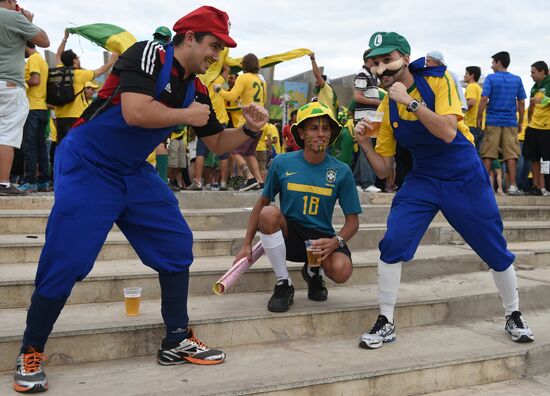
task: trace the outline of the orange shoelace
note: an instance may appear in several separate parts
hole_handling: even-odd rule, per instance
[[[23,354],[23,362],[25,371],[30,373],[38,371],[40,367],[41,362],[47,360],[47,356],[45,354],[38,352],[31,347],[28,352]]]

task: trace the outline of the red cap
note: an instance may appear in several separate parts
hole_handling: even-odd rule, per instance
[[[212,34],[225,42],[225,46],[233,48],[237,46],[236,42],[229,36],[229,32],[230,24],[228,14],[212,6],[202,6],[179,19],[172,28],[177,33],[184,33],[188,31],[199,32],[207,32]]]

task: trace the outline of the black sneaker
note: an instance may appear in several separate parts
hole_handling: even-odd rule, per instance
[[[533,196],[542,196],[543,194],[543,193],[540,188],[534,187],[532,189],[528,191],[526,195]]]
[[[193,330],[189,327],[187,338],[182,341],[178,344],[172,345],[166,344],[165,340],[163,340],[161,347],[158,351],[157,358],[157,362],[161,365],[165,366],[174,365],[179,365],[187,363],[202,365],[213,365],[222,363],[225,359],[225,353],[220,350],[212,349],[207,346],[199,339],[195,336]]]
[[[505,331],[510,335],[511,339],[515,342],[522,343],[526,343],[534,341],[534,337],[533,333],[529,328],[523,318],[521,312],[515,311],[510,315],[506,316]]]
[[[317,272],[314,276],[310,276],[307,271],[307,264],[304,264],[301,271],[303,279],[305,280],[308,285],[308,299],[315,301],[326,301],[328,297],[328,291],[326,287],[325,288],[325,283],[321,275]],[[318,267],[317,270],[318,271],[320,267]]]
[[[251,178],[246,181],[246,184],[243,185],[239,190],[239,191],[243,191],[258,190],[260,189],[260,185],[255,178]]]
[[[9,187],[0,184],[0,196],[23,196],[27,195],[31,192],[18,189],[12,182]]]
[[[15,371],[13,389],[18,392],[23,393],[33,393],[44,392],[48,389],[48,385],[45,372],[42,369],[42,364],[47,358],[43,353],[37,352],[33,347],[27,347],[27,349],[17,357]]]
[[[277,283],[274,288],[274,292],[268,303],[268,310],[271,312],[285,312],[289,310],[289,306],[293,304],[293,299],[295,290],[293,285],[289,285],[289,281],[285,279],[278,282]]]

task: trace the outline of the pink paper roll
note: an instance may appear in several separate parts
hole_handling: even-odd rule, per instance
[[[252,263],[245,256],[236,263],[214,284],[212,288],[214,293],[218,295],[221,295],[237,281],[241,275],[245,273],[264,253],[264,249],[260,242],[257,242],[252,248]]]

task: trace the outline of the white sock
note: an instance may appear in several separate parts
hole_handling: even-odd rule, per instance
[[[287,279],[290,285],[293,285],[289,275],[286,263],[286,248],[282,231],[280,230],[272,234],[266,234],[260,233],[260,239],[266,255],[270,262],[279,281]]]
[[[323,266],[314,267],[316,268],[314,272],[313,268],[308,264],[307,263],[306,268],[307,274],[312,277],[316,275],[324,276],[324,271],[322,267]]]
[[[379,260],[378,265],[378,279],[379,293],[380,313],[386,317],[390,323],[394,323],[394,309],[396,302],[399,285],[401,276],[402,262],[391,264],[384,263],[383,261]]]
[[[496,286],[500,294],[505,311],[505,315],[509,315],[513,312],[519,310],[519,298],[517,286],[517,279],[514,266],[510,265],[505,271],[499,272],[490,269]]]

